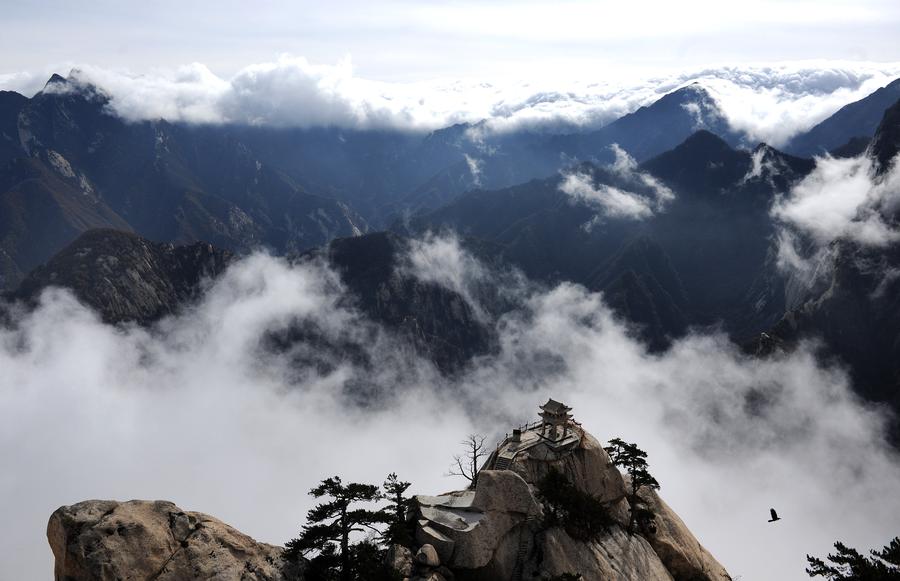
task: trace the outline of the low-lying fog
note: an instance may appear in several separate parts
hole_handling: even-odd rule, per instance
[[[602,441],[619,436],[648,450],[651,469],[662,485],[661,493],[698,537],[737,579],[804,579],[805,554],[824,555],[838,538],[859,548],[879,547],[898,533],[900,464],[882,442],[882,417],[856,400],[841,369],[820,366],[806,347],[789,356],[762,361],[745,357],[721,335],[689,336],[662,355],[650,355],[604,304],[603,297],[567,283],[546,291],[520,287],[522,309],[500,320],[501,353],[479,360],[457,380],[444,380],[387,332],[376,328],[362,316],[339,306],[340,282],[325,264],[291,264],[260,253],[237,262],[192,308],[149,329],[107,326],[64,291],[48,290],[35,312],[19,314],[14,329],[0,329],[0,448],[5,468],[0,475],[0,561],[4,579],[40,579],[51,575],[52,558],[44,536],[47,518],[58,506],[92,498],[172,500],[185,509],[210,513],[263,541],[282,543],[297,532],[312,501],[305,493],[322,478],[337,474],[348,480],[380,483],[390,471],[413,482],[413,493],[436,493],[463,486],[461,480],[444,476],[461,439],[470,432],[486,433],[492,441],[519,422],[536,417],[537,407],[549,396],[573,405],[575,418]],[[314,325],[325,336],[353,337],[368,330],[366,347],[380,364],[377,374],[340,361],[327,373],[295,367],[290,353],[272,354],[260,339],[293,321]],[[429,238],[411,246],[406,269],[462,292],[479,276],[491,276],[449,238]],[[344,386],[361,378],[378,386],[384,397],[363,407],[344,398]],[[769,507],[775,507],[784,520],[767,524]]]

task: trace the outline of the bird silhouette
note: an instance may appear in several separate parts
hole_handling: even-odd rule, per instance
[[[770,508],[771,519],[766,522],[774,522],[780,520],[781,520],[774,508]]]

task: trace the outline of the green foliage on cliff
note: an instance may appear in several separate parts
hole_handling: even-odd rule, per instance
[[[608,531],[613,522],[606,506],[591,495],[580,490],[561,473],[552,468],[537,484],[537,491],[544,508],[544,522],[546,526],[562,526],[573,539],[588,540],[596,538]]]
[[[631,488],[628,494],[628,500],[631,507],[628,531],[633,534],[638,526],[646,532],[655,532],[654,518],[656,514],[638,497],[638,491],[642,488],[659,489],[659,482],[650,474],[646,453],[635,444],[626,442],[617,437],[609,441],[610,445],[604,448],[613,464],[625,470],[630,478]]]

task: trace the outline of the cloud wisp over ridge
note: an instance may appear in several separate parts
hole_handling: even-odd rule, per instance
[[[826,156],[816,158],[816,166],[812,172],[773,203],[771,213],[779,224],[777,243],[778,265],[801,289],[807,289],[826,280],[835,267],[834,262],[839,253],[836,243],[848,242],[868,250],[882,249],[900,242],[900,229],[897,225],[897,217],[900,213],[900,167],[896,158],[885,173],[877,176],[874,160],[865,153],[856,157],[843,159]],[[880,273],[886,284],[893,272]]]
[[[459,485],[442,476],[461,436],[476,430],[498,437],[504,428],[530,417],[539,401],[551,396],[573,405],[577,419],[602,440],[619,435],[647,449],[664,497],[731,572],[749,578],[801,578],[805,553],[822,554],[837,537],[853,545],[874,546],[893,533],[900,502],[893,492],[900,466],[882,441],[882,416],[856,401],[841,370],[820,366],[809,348],[764,361],[745,357],[721,335],[693,335],[679,341],[665,354],[650,354],[596,294],[571,283],[544,290],[524,285],[514,290],[522,307],[498,320],[499,350],[452,379],[442,377],[391,334],[341,302],[342,285],[326,263],[294,264],[259,253],[235,263],[192,308],[149,329],[107,326],[64,291],[47,290],[37,310],[17,313],[13,326],[0,330],[0,449],[9,469],[0,481],[0,496],[7,525],[1,535],[3,577],[35,578],[51,570],[42,525],[55,507],[87,498],[169,498],[186,508],[209,512],[265,541],[282,542],[296,531],[310,502],[302,493],[330,474],[375,483],[393,470],[412,482],[416,493],[434,493]],[[494,275],[450,238],[435,236],[413,242],[401,263],[406,273],[448,288],[475,302],[478,293],[467,289]],[[377,365],[367,368],[303,341],[286,350],[270,350],[266,337],[296,323],[327,340],[357,343]],[[772,504],[785,515],[783,526],[774,530],[764,520]],[[375,400],[354,396],[361,385],[382,392]],[[324,359],[309,365],[310,354]]]
[[[747,134],[751,142],[764,141],[776,146],[820,121],[845,104],[862,98],[900,76],[900,63],[876,63],[835,61],[784,63],[671,71],[648,72],[642,77],[597,74],[597,79],[571,80],[552,78],[513,80],[453,79],[394,82],[369,80],[355,74],[349,57],[334,64],[315,64],[305,58],[285,55],[274,61],[248,65],[227,78],[216,75],[203,64],[195,63],[174,69],[137,73],[79,64],[72,76],[82,82],[97,84],[111,96],[111,110],[128,120],[162,119],[196,123],[237,123],[284,127],[334,126],[348,128],[388,128],[427,131],[459,123],[487,120],[489,129],[503,131],[523,128],[539,130],[562,131],[596,128],[695,81],[709,90],[732,127]],[[0,89],[18,90],[30,95],[41,89],[47,74],[17,72],[0,75]]]
[[[638,220],[645,219],[664,209],[666,205],[674,199],[675,195],[672,190],[652,175],[639,170],[636,161],[616,143],[611,148],[615,157],[614,162],[605,167],[615,178],[617,185],[596,182],[590,172],[577,168],[563,173],[559,189],[573,201],[583,203],[597,210],[597,216],[589,225],[604,218]]]

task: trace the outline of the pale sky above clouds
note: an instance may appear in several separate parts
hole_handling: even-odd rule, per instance
[[[463,121],[490,120],[496,129],[530,126],[599,126],[696,80],[712,92],[731,124],[755,140],[778,146],[837,110],[900,76],[900,44],[894,39],[900,24],[900,3],[890,0],[804,0],[741,2],[717,0],[610,2],[504,0],[448,2],[347,0],[338,2],[171,0],[144,2],[101,0],[0,0],[0,90],[15,90],[30,95],[41,89],[51,73],[81,69],[81,80],[99,85],[111,95],[111,108],[124,118],[198,122],[231,122],[293,126],[398,127],[428,130]]]
[[[304,56],[313,62],[332,63],[352,54],[358,75],[375,80],[417,80],[451,77],[499,78],[509,76],[562,75],[568,78],[597,75],[600,70],[658,69],[805,59],[900,60],[900,47],[895,34],[900,22],[900,4],[891,0],[765,0],[752,2],[719,0],[612,2],[502,0],[447,2],[401,0],[379,1],[308,1],[160,0],[152,2],[113,0],[3,0],[0,4],[0,74],[78,63],[143,72],[201,61],[219,76],[230,77],[249,63],[270,61],[283,53]]]

